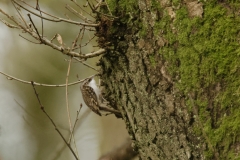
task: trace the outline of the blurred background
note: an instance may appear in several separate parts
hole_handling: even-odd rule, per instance
[[[13,80],[9,80],[4,76],[0,74],[0,160],[10,160],[21,159],[28,160],[67,160],[74,159],[73,155],[66,146],[60,136],[40,108],[38,102],[31,85],[23,84]],[[47,46],[31,43],[19,36],[19,34],[35,42],[35,40],[18,30],[9,28],[0,21],[0,71],[26,81],[31,81],[48,84],[65,84],[68,66],[68,57],[57,51]],[[103,154],[108,152],[124,143],[128,136],[125,125],[121,119],[117,119],[114,115],[100,117],[89,110],[85,105],[82,99],[80,89],[80,84],[68,87],[68,97],[72,123],[75,121],[80,104],[83,103],[83,107],[80,113],[75,132],[75,139],[80,159],[85,160],[96,160]],[[55,122],[57,126],[66,138],[69,137],[69,128],[66,104],[65,88],[49,87],[44,87],[36,86],[36,88],[42,103],[48,113]],[[55,23],[44,21],[44,35],[50,39],[57,33],[61,35],[65,44],[70,47],[78,32],[80,26],[75,26],[64,23]],[[47,12],[60,17],[66,18],[65,14],[77,21],[81,20],[69,12],[65,7],[68,4],[78,10],[80,9],[71,1],[61,0],[41,0],[40,5],[41,9]],[[82,79],[92,75],[97,72],[78,62],[73,60],[69,77],[69,83],[74,82],[78,80],[77,75]],[[16,17],[17,13],[10,0],[0,0],[0,9]],[[87,53],[98,49],[93,47],[97,43],[93,41],[86,47],[82,48],[82,53]],[[41,30],[41,20],[36,17],[32,17],[40,32]],[[95,66],[98,58],[86,60],[89,65]],[[27,0],[28,3],[35,6],[36,0]],[[83,0],[77,1],[81,6],[87,2]],[[7,20],[5,16],[0,13],[0,18]],[[94,33],[89,33],[90,38]],[[26,16],[26,11],[22,13]]]

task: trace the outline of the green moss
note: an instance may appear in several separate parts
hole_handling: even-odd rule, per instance
[[[156,64],[154,55],[150,55],[149,58],[152,65],[152,66],[156,66]]]
[[[195,120],[199,119],[201,125],[197,124],[194,129],[195,133],[204,136],[207,144],[205,155],[207,159],[212,159],[215,154],[214,152],[219,152],[219,159],[233,159],[235,151],[231,151],[231,145],[239,141],[240,133],[240,97],[240,80],[239,76],[240,72],[240,49],[239,45],[240,41],[240,18],[238,14],[240,3],[235,1],[225,1],[219,5],[217,0],[207,1],[202,1],[204,10],[203,17],[188,18],[189,13],[184,4],[178,5],[183,1],[177,0],[172,0],[171,5],[176,6],[174,9],[176,16],[174,20],[170,18],[166,9],[162,8],[157,0],[151,0],[151,10],[160,12],[153,28],[153,32],[155,36],[160,36],[166,40],[166,46],[159,48],[159,53],[167,60],[169,65],[168,70],[172,77],[176,77],[177,87],[184,93],[187,98],[190,93],[196,94],[193,100],[186,99],[188,108],[191,113],[196,106],[199,114]],[[138,1],[134,0],[107,0],[110,10],[113,11],[113,15],[120,17],[120,22],[130,28],[135,25],[139,27],[140,31],[138,32],[140,37],[146,36],[148,30],[147,26],[138,21]],[[119,31],[119,26],[115,25],[110,29],[112,34]],[[156,65],[154,56],[150,56],[151,64]],[[127,29],[123,27],[124,34]],[[118,42],[121,46],[125,45]]]
[[[159,5],[159,1],[155,0],[151,0],[151,2],[152,6],[150,7],[152,7],[151,10],[159,10],[160,11],[161,10],[161,6]]]
[[[216,3],[205,2],[204,7],[204,13],[203,18],[188,18],[188,11],[184,7],[176,11],[176,19],[172,22],[166,14],[163,17],[161,21],[158,21],[154,27],[154,34],[158,34],[162,30],[166,33],[162,36],[169,41],[167,45],[159,50],[159,51],[168,61],[170,65],[168,69],[172,76],[178,75],[181,81],[177,85],[181,91],[182,91],[187,95],[190,93],[197,93],[194,103],[199,109],[199,118],[204,126],[203,131],[209,140],[208,145],[212,146],[214,149],[219,148],[220,159],[225,159],[233,154],[229,154],[230,146],[235,142],[240,135],[240,97],[240,80],[239,76],[240,70],[240,49],[239,45],[240,27],[240,17],[235,14],[234,7],[237,9],[238,4],[232,1],[229,5],[231,9],[224,8],[224,5],[219,5]],[[214,155],[213,150],[209,149],[206,153],[206,157],[210,159]],[[193,103],[186,103],[191,107],[188,107],[191,111]],[[170,24],[173,23],[175,28],[172,31]],[[210,105],[214,108],[210,111],[207,110]],[[195,132],[200,133],[199,128],[195,128]],[[220,84],[218,92],[216,88],[217,84]],[[176,0],[172,3],[178,3],[178,1]],[[213,115],[209,115],[211,111]]]
[[[142,38],[146,36],[147,34],[147,27],[143,25],[142,26],[141,28],[140,26],[139,37],[141,37]]]
[[[181,1],[179,0],[172,0],[173,7],[174,6],[179,6],[179,5]]]
[[[111,26],[108,26],[108,28],[104,30],[109,30],[109,31],[112,36],[113,37],[117,37],[120,39],[122,39],[128,30],[132,30],[134,25],[135,26],[139,26],[139,28],[142,28],[143,32],[141,33],[142,35],[145,34],[144,31],[145,28],[141,27],[144,25],[138,21],[139,19],[139,17],[137,17],[139,12],[138,7],[138,2],[135,0],[121,0],[117,1],[113,0],[107,0],[107,4],[108,4],[110,10],[114,17],[117,17],[111,22]],[[134,28],[138,28],[136,27],[134,27]]]
[[[111,11],[115,11],[115,10],[117,6],[117,1],[111,0],[106,0],[107,3],[110,10]]]
[[[130,12],[134,12],[137,6],[138,2],[139,1],[133,0],[118,0],[120,1],[112,0],[107,0],[108,5],[111,11],[123,11],[127,13]]]

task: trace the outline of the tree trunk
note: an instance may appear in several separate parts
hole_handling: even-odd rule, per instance
[[[238,158],[240,125],[239,92],[240,81],[238,77],[239,71],[239,53],[240,29],[239,24],[240,2],[212,1],[211,2],[154,0],[131,0],[127,1],[121,0],[108,0],[108,6],[115,17],[113,21],[111,17],[100,14],[99,19],[101,25],[97,30],[99,45],[108,51],[100,60],[101,76],[105,90],[105,98],[122,113],[128,130],[133,142],[134,149],[139,151],[141,159],[184,159],[231,159]],[[109,14],[103,6],[102,10]]]

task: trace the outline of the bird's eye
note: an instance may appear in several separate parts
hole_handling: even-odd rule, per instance
[[[92,79],[90,77],[88,80],[88,83],[91,82]]]

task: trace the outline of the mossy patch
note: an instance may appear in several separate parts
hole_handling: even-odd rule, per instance
[[[207,2],[203,4],[204,8],[204,14],[202,18],[197,17],[193,18],[188,18],[188,13],[187,8],[182,7],[176,11],[176,17],[173,22],[168,15],[164,14],[161,20],[156,23],[154,30],[154,34],[159,34],[162,29],[165,33],[163,34],[164,38],[168,40],[168,44],[160,49],[159,53],[165,57],[171,64],[168,69],[173,77],[181,77],[176,79],[177,85],[180,90],[184,92],[187,97],[191,93],[195,93],[194,100],[194,105],[198,106],[200,120],[204,127],[202,130],[209,140],[208,145],[212,146],[213,150],[209,149],[206,153],[206,157],[211,159],[214,154],[218,153],[220,159],[225,159],[233,156],[234,151],[229,154],[232,145],[239,140],[240,132],[240,100],[239,96],[240,90],[240,80],[239,76],[240,70],[240,24],[240,18],[238,14],[239,10],[236,6],[239,6],[239,2],[232,2],[228,4],[219,4],[216,2]],[[188,103],[190,109],[193,104]],[[199,128],[195,130],[199,133]]]
[[[240,72],[240,18],[239,13],[240,3],[233,1],[220,1],[215,0],[211,1],[202,1],[203,5],[203,13],[202,17],[189,18],[188,10],[180,0],[173,0],[171,4],[177,17],[171,18],[163,6],[160,6],[159,1],[151,0],[151,6],[152,12],[157,12],[157,17],[153,29],[153,35],[162,37],[167,43],[159,49],[159,53],[168,61],[168,70],[177,86],[182,91],[186,97],[187,107],[189,108],[189,112],[193,112],[194,108],[197,109],[197,115],[194,111],[193,116],[197,116],[200,122],[196,122],[195,133],[201,135],[205,138],[207,144],[205,154],[207,160],[217,156],[218,159],[233,159],[237,156],[233,146],[237,142],[239,142],[240,132],[240,80],[239,76]],[[122,48],[127,48],[123,37],[128,29],[135,25],[139,27],[139,36],[143,38],[147,35],[148,27],[137,20],[138,12],[138,1],[134,0],[107,0],[108,5],[113,15],[119,17],[118,22],[109,23],[106,30],[109,30],[107,42],[114,42],[112,46],[122,46]],[[155,60],[153,56],[150,56],[151,63],[155,66]],[[101,35],[106,39],[106,34]],[[118,34],[115,38],[115,31]]]
[[[138,1],[136,0],[117,0],[119,1],[113,0],[106,0],[109,7],[111,11],[117,12],[121,12],[121,11],[125,13],[135,12],[137,8]],[[112,13],[115,15],[117,14]]]

